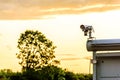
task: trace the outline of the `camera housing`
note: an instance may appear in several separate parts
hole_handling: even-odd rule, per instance
[[[84,33],[84,36],[88,36],[89,33],[89,38],[91,38],[91,34],[93,30],[93,27],[89,25],[82,25],[84,24],[80,25],[80,27]]]

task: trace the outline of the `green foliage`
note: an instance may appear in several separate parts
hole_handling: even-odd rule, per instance
[[[72,72],[68,71],[65,72],[66,75],[65,76],[66,80],[92,80],[92,74],[80,74],[82,73],[78,74],[79,73],[76,74]]]
[[[9,77],[12,73],[13,72],[9,69],[3,69],[1,70],[0,71],[0,80],[2,79],[5,80],[10,80],[10,77]]]
[[[53,65],[48,65],[50,66],[46,66],[42,68],[39,72],[40,76],[41,74],[41,79],[39,80],[65,80],[65,76],[64,78],[65,74],[64,70],[62,70],[62,69],[58,67]]]
[[[22,73],[18,72],[16,73],[11,73],[13,74],[9,76],[10,78],[10,80],[27,80],[27,78],[25,76],[24,77]]]
[[[28,30],[25,31],[25,32],[21,34],[19,39],[18,40],[18,44],[17,46],[19,50],[19,53],[17,53],[17,58],[21,60],[20,65],[22,66],[23,70],[31,69],[38,70],[42,68],[44,66],[51,64],[53,61],[54,63],[54,57],[55,59],[54,53],[55,51],[53,50],[57,47],[53,45],[53,42],[46,38],[45,35],[38,31]]]
[[[11,70],[7,69],[1,70],[0,73],[0,80],[92,80],[92,74],[76,74],[72,72],[64,70],[63,69],[53,65],[47,65],[49,66],[45,66],[40,70],[36,71],[33,69],[29,69],[28,71],[22,72],[12,72]]]
[[[93,74],[76,74],[76,75],[78,78],[78,80],[93,80],[92,75]]]
[[[65,76],[66,80],[79,80],[75,73],[68,71],[65,72],[66,75]]]
[[[24,72],[23,73],[23,77],[27,79],[25,80],[40,80],[40,76],[37,70],[36,72],[34,69],[30,69]]]

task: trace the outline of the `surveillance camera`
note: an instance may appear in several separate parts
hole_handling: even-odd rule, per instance
[[[87,36],[88,32],[92,30],[92,26],[85,25],[81,25],[80,27],[82,30],[83,32],[84,30],[84,36]]]
[[[79,27],[83,30],[82,31],[88,30],[92,30],[92,26],[86,25],[82,25]]]
[[[82,30],[83,32],[85,30],[85,26],[83,25],[80,26],[80,27]]]

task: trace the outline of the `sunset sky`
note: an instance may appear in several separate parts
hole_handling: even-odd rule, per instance
[[[101,39],[120,38],[120,0],[0,0],[0,50],[0,69],[11,69],[14,71],[20,71],[21,67],[18,63],[19,60],[16,58],[16,54],[18,51],[16,45],[17,47],[17,41],[20,35],[20,33],[24,32],[27,29],[38,30],[44,34],[45,34],[48,39],[52,40],[57,47],[55,51],[56,58],[61,61],[61,65],[59,65],[63,68],[66,68],[71,71],[83,73],[88,73],[89,71],[89,59],[91,58],[92,54],[91,52],[87,52],[86,47],[86,41],[88,37],[84,37],[84,33],[80,30],[79,26],[82,24],[88,25],[92,25],[93,26],[95,31],[93,36],[97,38],[95,39]]]

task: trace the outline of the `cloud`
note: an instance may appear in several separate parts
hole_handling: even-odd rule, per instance
[[[81,58],[64,58],[60,59],[65,61],[68,60],[68,61],[73,60],[81,60]]]
[[[87,57],[83,57],[83,59],[88,60],[92,59],[92,56],[85,56]]]
[[[120,9],[120,0],[1,0],[0,5],[0,19],[30,19],[45,18],[43,17],[53,15],[70,14],[79,14],[89,12],[98,12],[110,10],[116,9]]]
[[[77,56],[74,54],[55,54],[58,56]]]

